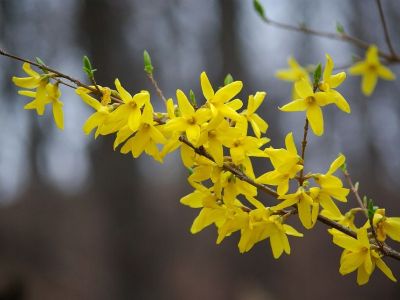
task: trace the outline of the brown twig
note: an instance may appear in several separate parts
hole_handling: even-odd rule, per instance
[[[304,173],[304,164],[305,152],[307,144],[307,137],[308,133],[309,123],[308,119],[306,117],[303,134],[303,139],[301,145],[302,146],[301,151],[301,157],[303,165],[303,169],[301,169],[300,174],[298,181],[299,181],[299,185],[302,186],[305,180]]]
[[[97,89],[85,84],[78,80],[70,76],[60,72],[45,65],[40,64],[18,56],[13,54],[8,53],[1,49],[0,50],[0,55],[1,55],[23,62],[28,63],[41,69],[43,69],[49,72],[53,73],[59,77],[63,78],[71,82],[77,86],[75,87],[71,86],[60,80],[56,79],[54,79],[60,83],[73,88],[79,87],[83,87],[87,89],[100,96],[104,95],[103,94],[98,88],[96,85]],[[117,97],[111,96],[111,99],[118,103],[123,103],[123,101]]]
[[[381,251],[383,254],[387,255],[387,248],[385,244],[378,240],[377,234],[373,223],[373,216],[371,219],[369,216],[367,209],[364,204],[359,194],[358,189],[353,183],[352,179],[348,171],[346,170],[345,169],[344,174],[344,175],[349,185],[352,192],[353,193],[360,208],[363,211],[366,218],[369,222],[371,229],[372,234],[375,241],[378,247]]]
[[[154,78],[152,74],[150,73],[146,73],[148,77],[155,89],[158,95],[166,104],[167,100],[159,86],[157,82]]]
[[[286,30],[298,32],[335,40],[341,41],[348,42],[360,48],[365,49],[369,49],[370,43],[360,39],[352,36],[346,33],[339,33],[319,31],[314,29],[309,28],[305,26],[297,26],[276,21],[269,18],[263,18],[264,22],[269,25]],[[381,50],[377,53],[382,57],[389,61],[400,63],[400,57],[392,53],[394,52],[388,53],[384,52]]]
[[[389,34],[389,31],[386,22],[383,10],[382,5],[380,0],[376,0],[376,1],[378,8],[381,21],[383,26],[385,39],[392,57],[397,57],[397,55],[392,44]]]

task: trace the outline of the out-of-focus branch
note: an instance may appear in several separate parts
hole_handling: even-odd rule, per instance
[[[360,48],[364,49],[368,49],[370,43],[350,35],[346,33],[338,33],[321,31],[310,28],[304,25],[297,26],[290,24],[284,23],[270,19],[270,18],[265,17],[261,19],[267,24],[274,27],[286,30],[303,33],[307,34],[321,37],[350,43]],[[391,63],[400,63],[400,57],[396,55],[394,51],[391,50],[389,54],[381,50],[377,53]]]
[[[387,44],[392,57],[397,57],[397,55],[392,44],[390,37],[389,32],[385,18],[381,2],[381,0],[376,0],[376,1],[378,8],[381,21],[383,26],[385,38]]]

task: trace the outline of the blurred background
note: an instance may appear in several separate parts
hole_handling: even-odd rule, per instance
[[[91,112],[70,89],[64,88],[65,130],[61,132],[55,128],[50,111],[38,118],[34,112],[22,110],[27,99],[17,95],[17,88],[10,82],[13,75],[23,75],[20,63],[0,56],[0,300],[23,299],[97,299],[217,299],[250,300],[273,299],[400,299],[400,287],[387,279],[378,269],[366,287],[357,287],[355,273],[344,277],[338,272],[341,249],[333,245],[324,225],[318,224],[313,232],[306,232],[302,239],[291,238],[292,254],[274,261],[268,241],[260,243],[246,255],[238,254],[236,234],[217,247],[215,229],[211,227],[194,236],[188,232],[197,211],[180,205],[179,198],[192,191],[186,181],[187,172],[176,155],[170,155],[162,165],[144,156],[136,160],[112,150],[113,137],[94,139],[83,134],[82,125]],[[351,63],[352,55],[363,56],[363,51],[348,44],[270,27],[262,22],[253,10],[251,0],[154,0],[148,1],[130,0],[0,0],[0,47],[12,53],[31,59],[37,56],[53,67],[82,80],[81,57],[88,54],[97,69],[97,81],[103,85],[111,85],[117,76],[132,93],[146,88],[152,91],[154,104],[159,100],[143,72],[142,53],[145,48],[150,52],[156,69],[155,75],[166,95],[174,96],[176,88],[193,89],[200,97],[199,74],[206,70],[214,86],[221,85],[227,72],[244,82],[243,99],[259,90],[267,91],[268,97],[259,111],[271,125],[267,133],[275,147],[281,147],[285,133],[293,130],[297,141],[301,139],[304,117],[302,113],[281,113],[276,108],[290,100],[291,85],[274,78],[275,70],[286,67],[287,56],[294,55],[302,65],[323,63],[328,52],[339,67]],[[324,110],[326,134],[321,138],[310,135],[306,169],[324,172],[340,151],[347,155],[349,172],[360,185],[361,193],[369,195],[392,216],[400,216],[399,188],[400,184],[400,88],[398,82],[380,81],[372,97],[366,98],[360,93],[360,77],[349,77],[340,88],[352,107],[352,115],[345,115],[333,106]],[[273,19],[296,25],[300,23],[325,31],[335,31],[336,21],[340,22],[348,33],[387,49],[375,1],[262,0],[267,15]],[[382,0],[395,49],[400,52],[399,1]],[[395,275],[400,279],[400,262],[387,259]],[[393,71],[400,77],[400,66],[391,66]]]

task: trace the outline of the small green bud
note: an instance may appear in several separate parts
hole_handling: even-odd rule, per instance
[[[316,68],[314,72],[313,79],[314,77],[314,86],[317,86],[321,78],[322,72],[322,70],[321,63],[319,63]]]
[[[344,163],[340,166],[340,167],[343,173],[346,173],[347,171],[347,166],[346,162]]]
[[[342,34],[344,34],[345,30],[344,32],[344,28],[342,24],[338,22],[336,24],[336,29],[337,33]]]
[[[88,56],[85,55],[83,58],[83,70],[91,80],[92,79],[94,78],[94,72],[98,70],[92,68],[92,65],[88,57]]]
[[[268,21],[268,20],[265,14],[264,8],[258,0],[253,0],[253,7],[258,14],[261,18],[262,20],[267,21]]]
[[[189,94],[189,98],[191,103],[194,108],[198,107],[197,106],[197,102],[195,96],[195,95],[192,89],[190,89]]]
[[[368,201],[367,209],[368,213],[368,217],[371,221],[373,218],[375,213],[378,208],[377,206],[374,206],[373,201],[374,200],[370,199]]]
[[[152,64],[150,55],[149,54],[145,49],[143,54],[144,62],[144,70],[147,74],[151,75],[153,72],[154,68]]]
[[[41,66],[47,67],[46,66],[46,65],[43,60],[38,57],[35,57],[36,62]],[[48,72],[46,69],[42,68],[41,69],[46,75]]]
[[[227,85],[233,82],[233,78],[231,74],[229,73],[228,73],[225,78],[224,81],[224,85]]]
[[[194,171],[193,170],[192,168],[187,168],[187,169],[189,173],[189,175],[192,175]]]

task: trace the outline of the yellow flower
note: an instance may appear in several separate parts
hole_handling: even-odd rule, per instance
[[[59,99],[61,94],[58,84],[54,84],[48,83],[42,87],[42,82],[38,87],[36,92],[30,91],[19,91],[19,94],[29,97],[34,98],[34,100],[28,103],[23,108],[28,110],[35,109],[39,115],[43,115],[46,105],[51,104],[52,106],[53,117],[56,125],[59,129],[64,130],[64,121],[63,112],[62,108],[63,104]]]
[[[371,45],[366,52],[366,56],[365,60],[356,63],[348,70],[351,75],[362,75],[362,92],[367,96],[371,95],[375,88],[377,81],[378,77],[382,78],[386,80],[395,80],[396,76],[390,69],[381,64],[379,58],[378,53],[378,49],[375,45]]]
[[[296,60],[295,58],[291,57],[288,58],[288,62],[289,68],[287,69],[282,69],[277,71],[275,75],[278,79],[284,80],[287,81],[296,82],[300,80],[305,80],[309,82],[310,82],[309,74],[308,74],[307,70],[300,65]],[[293,84],[292,97],[292,99],[298,99],[299,97]]]
[[[337,177],[332,174],[345,163],[345,156],[341,153],[332,163],[329,169],[326,174],[314,174],[312,175],[316,182],[320,185],[321,189],[314,189],[312,193],[314,199],[318,199],[318,200],[324,208],[331,211],[336,216],[338,212],[336,205],[331,199],[334,198],[342,202],[347,202],[347,196],[350,190],[346,188],[343,188],[343,184],[341,180]]]
[[[204,96],[205,97],[214,117],[219,115],[235,120],[241,116],[235,111],[240,109],[243,103],[238,99],[231,100],[241,91],[243,85],[241,81],[235,81],[221,88],[215,92],[205,72],[202,72],[200,78],[202,91]]]
[[[370,242],[369,242],[367,229],[364,227],[357,231],[357,239],[347,235],[337,230],[332,229],[327,230],[333,235],[333,243],[345,249],[344,250],[341,256],[339,274],[345,275],[354,271],[357,270],[357,283],[361,285],[368,283],[369,278],[374,270],[375,266],[379,268],[389,279],[396,282],[397,281],[393,275],[390,269],[381,258],[381,256],[375,249],[371,249]]]
[[[279,196],[279,199],[283,199],[284,201],[277,205],[270,208],[277,211],[295,205],[297,205],[299,217],[301,222],[305,228],[310,229],[315,225],[318,216],[319,210],[319,205],[313,201],[312,197],[305,191],[303,187],[299,187],[296,193]]]
[[[123,104],[119,105],[111,114],[109,119],[110,123],[116,123],[120,124],[116,127],[119,129],[127,125],[132,131],[136,131],[140,125],[141,115],[141,108],[146,104],[150,102],[150,94],[146,91],[142,91],[138,93],[133,96],[123,88],[119,80],[117,78],[115,81],[115,85],[120,96],[123,101]]]
[[[299,171],[303,169],[303,167],[300,163],[302,158],[298,155],[295,143],[294,144],[293,134],[290,132],[285,139],[286,149],[275,149],[271,147],[264,150],[268,156],[275,170],[267,172],[256,179],[256,182],[266,184],[278,186],[277,191],[278,195],[282,195],[286,194],[289,188],[289,181],[294,178]]]
[[[286,112],[302,111],[306,111],[306,116],[314,133],[318,136],[322,135],[324,131],[323,115],[322,113],[321,106],[324,106],[330,103],[329,100],[328,94],[324,92],[318,92],[314,93],[313,89],[310,83],[303,79],[295,83],[295,88],[300,98],[293,101],[287,104],[279,109]]]
[[[196,145],[199,139],[201,130],[201,125],[210,119],[211,115],[210,110],[205,108],[200,108],[196,110],[194,108],[190,103],[185,94],[181,90],[177,90],[176,95],[177,95],[178,105],[181,116],[169,120],[164,127],[164,130],[168,131],[177,132],[185,132],[188,139],[192,144]]]
[[[129,139],[121,148],[121,153],[125,154],[129,152],[136,158],[140,156],[143,151],[144,151],[155,159],[161,162],[161,157],[158,149],[156,144],[162,144],[166,142],[166,139],[156,126],[156,124],[153,119],[153,109],[149,101],[144,107],[143,112],[138,122],[139,126],[134,136]],[[123,137],[127,137],[133,133],[130,126],[126,126],[126,133]]]
[[[329,96],[335,100],[333,101],[337,106],[338,108],[347,113],[350,113],[350,107],[346,100],[340,93],[335,90],[346,78],[346,73],[342,72],[332,75],[332,72],[334,68],[334,63],[330,56],[326,53],[326,64],[324,69],[322,81],[319,84],[319,89],[324,92],[327,92]]]
[[[64,119],[63,112],[62,108],[63,104],[59,99],[61,95],[61,92],[57,84],[52,85],[54,84],[49,83],[46,87],[46,91],[48,96],[48,98],[52,106],[53,116],[55,123],[59,129],[64,129]]]
[[[398,217],[386,217],[385,214],[385,209],[378,209],[375,213],[373,219],[373,225],[374,225],[378,240],[383,242],[386,238],[386,236],[388,236],[392,239],[396,241],[400,242],[400,218]]]
[[[97,138],[99,134],[108,134],[114,132],[118,130],[118,126],[110,126],[110,124],[107,124],[108,119],[113,109],[110,104],[111,100],[110,96],[111,92],[109,88],[105,88],[98,86],[100,90],[103,94],[102,101],[100,102],[89,94],[91,91],[84,88],[80,88],[76,89],[76,93],[80,96],[85,103],[97,111],[88,118],[83,126],[84,133],[88,135],[93,129],[97,128],[95,134],[95,138]]]
[[[37,89],[36,92],[22,90],[18,92],[21,96],[22,95],[34,98],[34,100],[24,106],[24,109],[35,109],[38,115],[43,115],[45,110],[45,105],[51,102],[48,98],[46,87],[49,82],[48,77],[41,75],[35,71],[31,68],[29,63],[24,63],[22,68],[30,77],[13,77],[12,80],[15,85],[28,89]]]
[[[199,232],[209,225],[216,224],[217,227],[223,224],[226,218],[227,212],[227,206],[223,202],[212,190],[205,187],[199,184],[196,185],[196,190],[182,198],[181,198],[180,202],[183,204],[193,208],[202,208],[199,214],[194,221],[191,228],[191,233],[195,234]]]
[[[200,139],[199,137],[198,145],[203,145],[206,150],[213,158],[218,165],[222,166],[224,159],[223,150],[223,141],[228,140],[232,140],[241,136],[241,132],[237,128],[231,127],[228,122],[224,119],[221,121],[214,121],[215,117],[211,122],[207,124],[201,132]]]
[[[320,214],[323,216],[335,221],[344,226],[345,226],[354,231],[357,231],[357,228],[354,223],[355,217],[355,213],[360,210],[358,208],[356,209],[352,209],[343,215],[338,211],[332,209],[328,210],[326,209],[322,210]]]
[[[240,253],[248,252],[255,244],[268,238],[270,239],[270,244],[273,255],[275,259],[279,258],[283,252],[290,254],[290,247],[287,235],[302,237],[303,235],[287,224],[283,224],[282,216],[277,215],[273,215],[271,210],[254,198],[249,200],[256,208],[248,213],[248,218],[244,217],[238,218],[239,221],[234,222],[239,225],[235,228],[232,224],[229,224],[229,228],[234,228],[236,231],[239,226],[241,227],[241,237],[238,245]],[[221,241],[224,236],[231,231],[225,229],[226,225],[225,223],[219,230],[219,236],[217,243]]]
[[[22,69],[30,76],[28,77],[13,77],[12,80],[14,84],[20,87],[31,89],[37,88],[39,85],[43,84],[42,82],[44,78],[38,73],[31,68],[29,63],[24,63]]]
[[[266,93],[264,92],[257,92],[254,96],[252,95],[249,96],[247,110],[242,111],[242,113],[241,113],[247,120],[251,125],[253,130],[256,137],[259,138],[261,137],[261,133],[265,133],[266,132],[268,128],[268,124],[256,113],[255,112],[263,102],[266,95]],[[246,124],[247,126],[247,121]]]
[[[260,139],[252,136],[247,136],[247,128],[243,126],[244,122],[238,122],[235,127],[238,131],[240,135],[233,138],[229,136],[224,137],[223,141],[223,145],[229,148],[231,157],[233,162],[238,165],[244,162],[249,156],[262,157],[267,157],[266,153],[259,148],[265,144],[270,140],[264,137]]]
[[[289,68],[287,69],[282,69],[277,71],[275,75],[278,79],[295,82],[304,79],[308,81],[309,81],[309,76],[307,70],[300,65],[296,60],[296,59],[291,56],[291,57],[288,58],[288,62]]]

